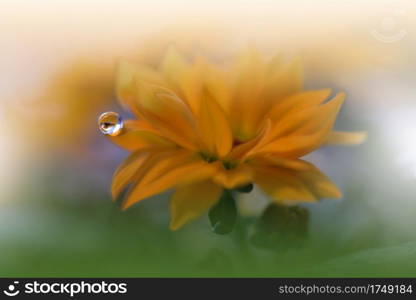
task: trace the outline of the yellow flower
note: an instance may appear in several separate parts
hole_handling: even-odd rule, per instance
[[[341,92],[327,102],[331,90],[302,91],[302,75],[299,60],[285,64],[278,55],[266,63],[255,50],[244,51],[231,65],[207,62],[202,56],[189,61],[173,48],[169,48],[160,65],[156,69],[144,65],[134,66],[126,62],[120,63],[117,84],[117,92],[122,104],[133,112],[138,119],[125,121],[122,134],[108,137],[116,144],[132,152],[115,172],[112,185],[112,195],[115,200],[126,187],[131,186],[122,205],[123,210],[144,199],[172,188],[174,192],[171,198],[171,229],[175,229],[206,212],[217,203],[224,189],[231,189],[255,183],[275,201],[285,203],[301,201],[312,202],[322,198],[340,198],[341,193],[335,185],[313,165],[299,158],[326,144],[339,144],[360,143],[364,138],[364,133],[333,132],[332,128],[345,96]]]

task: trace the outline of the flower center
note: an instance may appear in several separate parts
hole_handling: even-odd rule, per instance
[[[212,163],[218,160],[218,157],[214,155],[208,153],[202,152],[200,154],[203,160],[204,160],[209,163]]]
[[[217,161],[220,159],[215,155],[204,152],[200,152],[201,158],[205,161],[209,163],[212,163]],[[237,161],[223,160],[221,161],[224,168],[224,169],[229,170],[230,170],[236,167],[237,165]]]
[[[226,170],[230,170],[236,167],[237,163],[232,161],[223,161],[223,163],[222,161],[223,165]]]
[[[233,141],[233,148],[243,143],[242,141],[235,139]]]

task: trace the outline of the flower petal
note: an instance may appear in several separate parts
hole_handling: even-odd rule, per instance
[[[113,143],[125,149],[130,151],[134,151],[142,149],[155,148],[162,148],[175,147],[176,145],[167,139],[163,137],[146,122],[142,121],[126,120],[124,124],[121,134],[114,136],[107,136]]]
[[[224,112],[218,103],[213,99],[209,95],[205,94],[201,101],[201,108],[197,120],[201,141],[206,151],[211,154],[215,154],[222,158],[229,153],[232,147],[233,139],[230,126]]]
[[[235,83],[235,88],[231,105],[229,112],[232,129],[235,137],[240,141],[246,141],[254,137],[260,125],[275,104],[283,101],[283,99],[300,91],[303,84],[302,80],[303,74],[299,58],[295,59],[289,63],[282,65],[276,61],[276,65],[272,68],[272,72],[261,60],[258,53],[255,50],[247,53],[239,62],[240,66],[235,70],[239,75]]]
[[[269,105],[278,102],[283,101],[283,99],[301,91],[303,84],[303,71],[301,62],[300,58],[296,58],[291,61],[275,71],[273,75],[267,78],[267,83],[266,83],[262,92],[262,96],[267,102],[267,108],[269,108]]]
[[[112,199],[116,200],[116,198],[121,191],[127,184],[140,182],[150,169],[151,169],[160,161],[170,156],[178,150],[167,150],[163,151],[159,150],[155,150],[157,151],[148,152],[148,154],[143,156],[137,164],[138,168],[134,166],[128,166],[129,163],[135,164],[138,159],[139,154],[143,151],[136,151],[137,154],[134,156],[128,157],[125,161],[117,170],[115,175],[116,177],[117,173],[126,172],[129,178],[123,179],[120,178],[120,183],[114,182],[115,177],[113,177],[114,193],[113,191],[114,198]],[[124,174],[119,176],[124,177]],[[123,170],[127,168],[130,170]]]
[[[319,105],[325,101],[329,96],[332,90],[328,89],[323,89],[321,90],[316,90],[301,92],[288,97],[281,101],[276,102],[276,103],[271,110],[268,115],[272,120],[278,120],[282,118],[286,114],[290,111],[295,112],[303,110],[309,107],[313,107]]]
[[[271,167],[264,167],[260,168],[257,168],[255,174],[255,183],[259,185],[261,189],[265,192],[277,202],[292,201],[313,202],[317,200],[314,194],[309,190],[307,185],[298,177],[296,173],[288,169]]]
[[[327,198],[342,198],[343,196],[342,194],[335,184],[325,175],[317,168],[313,164],[309,163],[311,169],[304,171],[299,171],[298,173],[302,180],[309,188],[318,199]]]
[[[112,183],[111,190],[113,201],[115,201],[123,189],[133,180],[134,176],[143,163],[148,157],[148,153],[140,151],[136,151],[127,157],[114,173]]]
[[[198,57],[193,65],[183,72],[182,80],[180,82],[180,89],[184,96],[184,98],[194,114],[198,115],[201,105],[202,93],[205,88],[205,83],[208,70],[207,63],[202,57]]]
[[[262,103],[259,102],[260,98],[260,94],[264,85],[266,73],[266,67],[257,50],[253,49],[248,49],[239,56],[235,63],[234,69],[232,74],[237,74],[231,84],[233,89],[232,98],[229,111],[229,116],[234,136],[240,141],[246,141],[252,138],[256,133],[258,129],[257,123],[259,119],[259,115],[263,109]]]
[[[367,133],[365,132],[348,132],[336,131],[332,131],[329,135],[325,143],[327,145],[341,145],[345,146],[350,145],[355,145],[363,143],[366,139],[367,137]]]
[[[135,82],[137,79],[143,81],[150,83],[159,85],[166,86],[166,83],[161,75],[157,72],[149,67],[142,65],[137,65],[129,62],[125,60],[121,60],[117,65],[116,74],[116,94],[119,101],[122,106],[130,110],[137,115],[140,115],[136,103],[137,98]]]
[[[246,158],[250,155],[256,153],[256,149],[262,148],[267,140],[271,126],[271,122],[268,118],[264,124],[257,136],[252,139],[233,148],[231,152],[228,156],[228,159],[232,161],[235,160],[242,160]]]
[[[255,182],[268,194],[277,202],[291,201],[312,202],[324,198],[341,198],[342,195],[338,188],[331,182],[329,178],[320,172],[316,167],[309,163],[305,162],[304,163],[309,165],[309,168],[302,170],[298,170],[265,166],[255,168]]]
[[[195,149],[195,126],[193,117],[191,112],[185,103],[175,94],[169,90],[153,84],[149,84],[145,82],[137,82],[137,91],[138,97],[137,104],[140,112],[147,121],[162,134],[172,140],[179,145],[185,148],[191,149]]]
[[[143,175],[139,178],[137,183],[131,190],[123,203],[122,208],[126,209],[130,206],[144,199],[164,191],[176,185],[183,183],[189,183],[211,177],[215,170],[214,166],[203,161],[202,161],[198,155],[181,150],[176,150],[174,151],[166,152],[156,157],[147,168]]]
[[[167,82],[171,85],[175,87],[175,90],[180,90],[183,81],[183,77],[190,67],[190,63],[186,59],[186,58],[179,53],[175,46],[169,46],[163,59],[160,66],[160,70]]]
[[[239,164],[234,168],[227,170],[221,166],[218,171],[213,177],[213,181],[219,185],[227,189],[231,189],[249,184],[253,181],[253,173],[250,167],[245,164]]]
[[[311,164],[306,162],[306,161],[299,159],[284,158],[282,157],[270,155],[261,155],[258,157],[254,157],[251,161],[252,164],[260,165],[265,166],[273,166],[283,168],[291,169],[300,171],[301,170],[308,170],[311,168]]]
[[[324,143],[332,129],[337,116],[345,97],[344,93],[340,93],[332,100],[316,108],[315,107],[296,113],[290,118],[285,118],[275,126],[272,130],[275,129],[270,135],[279,136],[261,148],[257,152],[278,154],[283,157],[289,157],[293,158],[300,157],[317,149]]]
[[[205,79],[205,83],[204,87],[209,93],[218,103],[223,109],[229,117],[230,113],[232,96],[232,88],[230,82],[230,77],[226,70],[208,64],[206,70]]]
[[[171,222],[170,227],[172,230],[176,230],[191,220],[195,219],[210,209],[219,199],[222,192],[222,188],[211,181],[207,180],[177,187],[170,201],[171,207]]]

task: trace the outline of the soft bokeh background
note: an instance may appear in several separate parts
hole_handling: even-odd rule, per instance
[[[306,1],[272,0],[190,1],[67,0],[47,1],[0,0],[0,249],[0,276],[416,276],[416,58],[416,5],[411,1]],[[245,216],[231,237],[212,234],[206,217],[174,233],[168,230],[168,203],[166,194],[143,202],[123,213],[111,201],[108,190],[113,170],[126,154],[107,141],[98,131],[96,121],[99,113],[109,110],[121,111],[113,95],[113,68],[120,57],[155,65],[169,44],[174,44],[185,53],[201,53],[213,58],[230,56],[241,47],[255,44],[266,56],[279,51],[289,56],[300,55],[304,63],[307,88],[331,87],[336,91],[347,91],[348,98],[336,126],[345,130],[368,130],[368,142],[358,147],[320,149],[309,157],[342,188],[346,197],[340,201],[326,200],[306,207],[310,212],[309,237],[305,244],[287,249],[259,249],[247,242],[243,228],[247,224],[249,235],[266,202],[265,197],[256,190],[241,199],[240,210]]]

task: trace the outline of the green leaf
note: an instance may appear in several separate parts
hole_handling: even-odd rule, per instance
[[[237,211],[235,201],[232,194],[230,190],[224,190],[223,194],[217,204],[210,210],[208,215],[210,220],[213,232],[219,234],[226,234],[230,233],[233,229],[235,225],[237,217]]]

